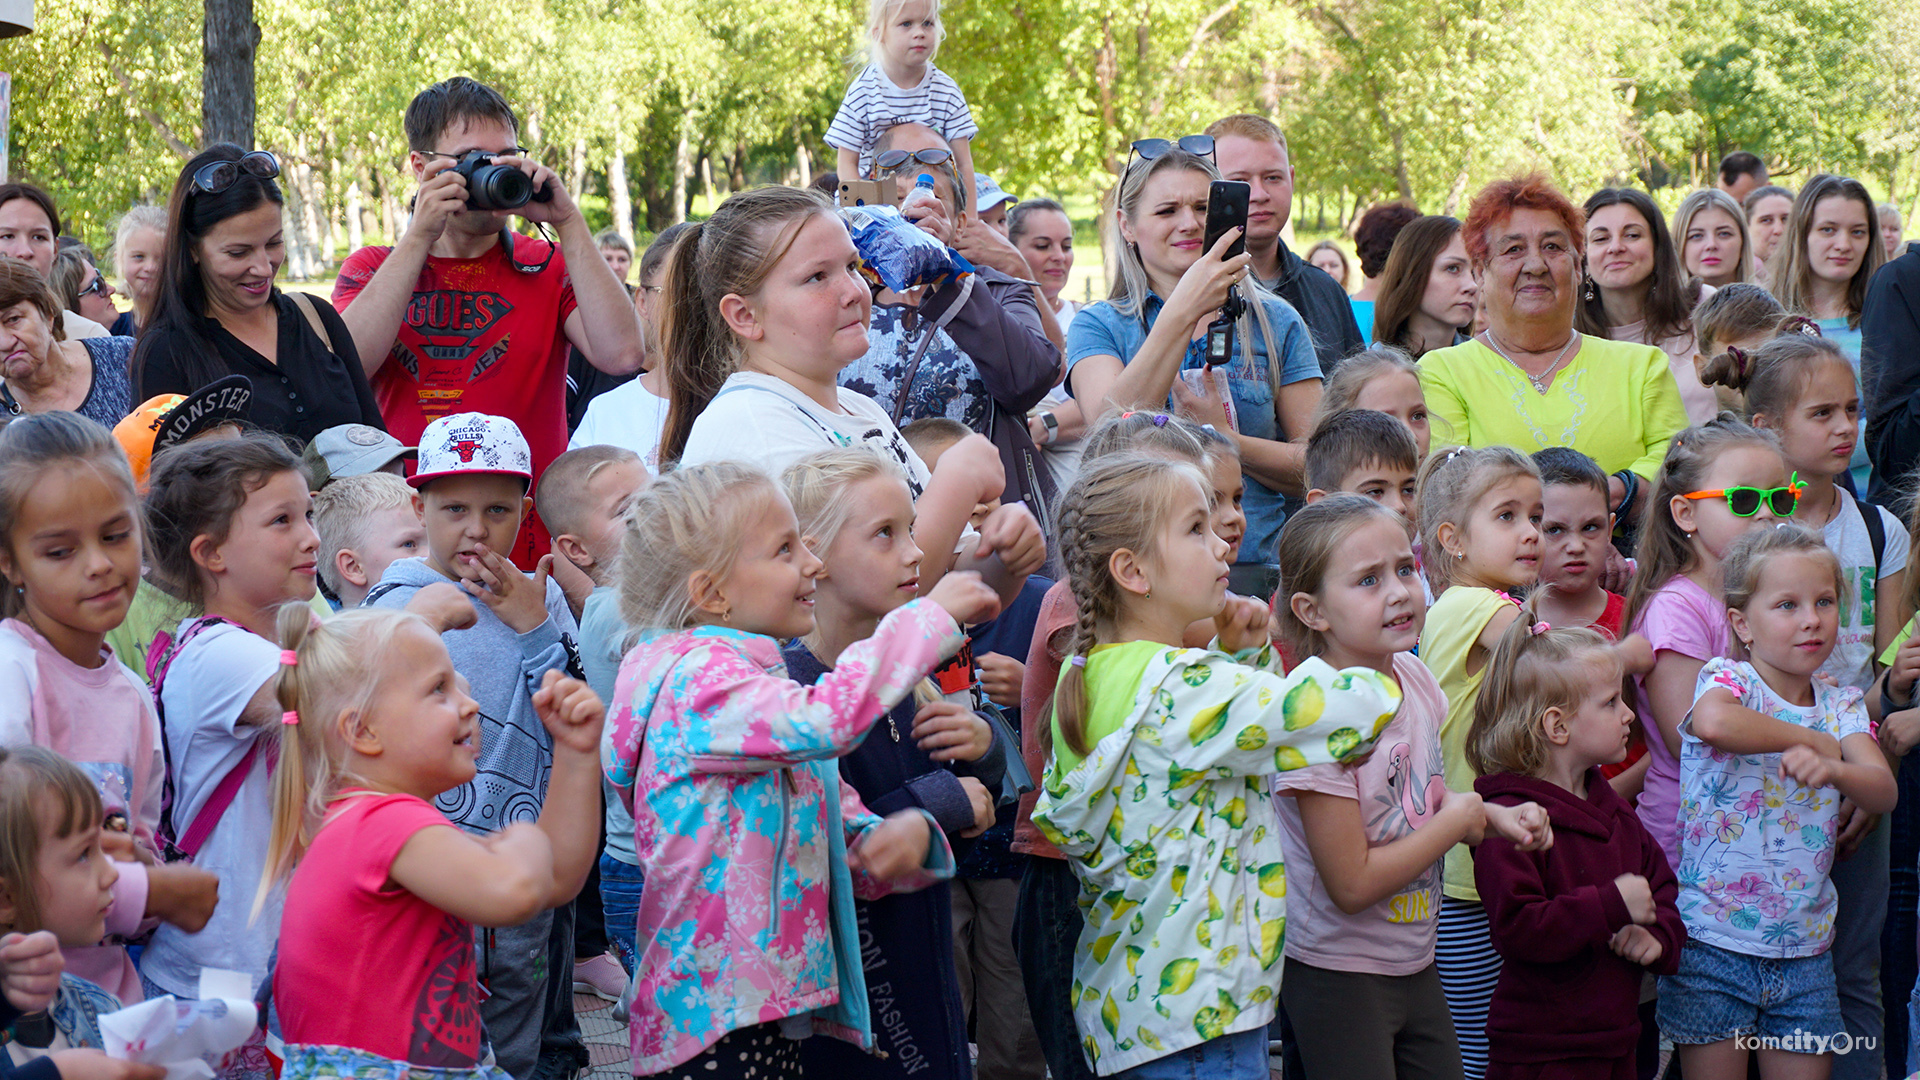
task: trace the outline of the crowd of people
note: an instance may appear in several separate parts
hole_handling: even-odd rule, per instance
[[[744,190],[637,251],[612,230],[595,236],[562,179],[528,154],[511,104],[464,76],[423,89],[403,117],[417,193],[402,235],[348,256],[328,300],[278,288],[285,214],[274,153],[220,143],[185,163],[166,207],[136,207],[117,226],[111,266],[63,238],[55,199],[25,183],[0,190],[0,1050],[9,1080],[160,1080],[161,1070],[104,1056],[100,1017],[151,997],[197,998],[206,970],[245,974],[265,1008],[252,1039],[209,1065],[219,1078],[557,1080],[588,1065],[573,994],[616,1001],[636,1077],[1229,1078],[1720,1080],[1876,1079],[1920,1068],[1908,1006],[1920,964],[1920,726],[1914,471],[1920,464],[1920,249],[1857,180],[1822,173],[1789,190],[1741,151],[1668,219],[1644,190],[1609,186],[1579,202],[1540,174],[1489,182],[1458,219],[1387,203],[1360,217],[1354,259],[1338,243],[1289,248],[1294,172],[1283,131],[1252,113],[1132,142],[1101,222],[1111,292],[1086,306],[1066,300],[1075,224],[1057,201],[1014,198],[988,174],[964,91],[933,63],[942,33],[937,0],[872,0],[867,57],[828,132],[842,171],[815,187]],[[831,196],[841,178],[877,181],[951,273],[888,289]],[[1211,187],[1244,182],[1247,224],[1205,243]]]

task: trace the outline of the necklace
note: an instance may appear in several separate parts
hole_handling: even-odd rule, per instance
[[[1547,392],[1551,378],[1581,338],[1580,333],[1576,330],[1572,331],[1567,342],[1548,369],[1537,376],[1529,374],[1496,340],[1490,328],[1484,332],[1490,347],[1529,380],[1536,393],[1543,395]]]

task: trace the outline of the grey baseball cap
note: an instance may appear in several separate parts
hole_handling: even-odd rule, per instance
[[[303,451],[302,461],[313,491],[318,491],[335,479],[380,471],[396,461],[414,456],[416,451],[385,432],[365,424],[344,424],[320,431]]]

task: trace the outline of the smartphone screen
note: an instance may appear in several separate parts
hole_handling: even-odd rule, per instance
[[[1251,186],[1245,182],[1218,180],[1210,184],[1203,251],[1211,251],[1221,236],[1233,228],[1242,229],[1242,235],[1236,239],[1226,252],[1226,258],[1236,257],[1245,251],[1244,231],[1247,221]]]

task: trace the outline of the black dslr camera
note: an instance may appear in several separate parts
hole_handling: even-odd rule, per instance
[[[464,177],[468,187],[467,209],[479,211],[509,210],[524,206],[528,201],[551,202],[553,194],[544,184],[539,191],[534,190],[531,179],[518,168],[494,163],[495,155],[476,148],[464,154],[450,170]]]

